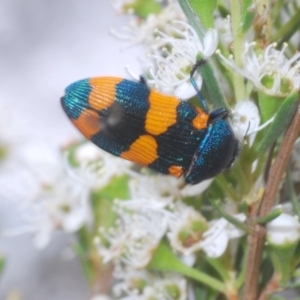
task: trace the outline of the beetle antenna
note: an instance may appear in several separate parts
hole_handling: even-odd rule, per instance
[[[208,113],[208,109],[207,106],[206,101],[203,95],[199,89],[195,81],[194,76],[195,73],[197,69],[205,64],[206,64],[206,60],[202,59],[200,60],[198,60],[193,66],[190,72],[190,81],[194,88],[197,94],[197,96],[200,101],[202,107],[205,112]]]
[[[198,60],[197,60],[195,64],[193,66],[190,72],[190,76],[191,78],[193,77],[196,70],[200,67],[206,64],[207,62],[206,60],[202,59]]]

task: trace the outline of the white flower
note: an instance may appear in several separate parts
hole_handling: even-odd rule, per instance
[[[97,147],[91,143],[85,143],[77,147],[74,152],[74,157],[76,161],[79,165],[79,169],[77,172],[84,178],[91,188],[95,189],[99,189],[106,186],[110,181],[113,177],[118,176],[125,174],[129,174],[135,177],[135,172],[130,170],[133,164],[132,162],[114,156]]]
[[[253,143],[257,132],[261,130],[271,123],[274,118],[272,118],[260,126],[259,127],[260,121],[260,117],[258,109],[254,102],[249,100],[244,100],[246,101],[241,101],[236,104],[233,110],[232,127],[237,137],[241,140],[245,138],[245,136],[249,136],[249,145],[251,146]]]
[[[226,220],[222,218],[218,220],[207,223],[201,215],[191,207],[187,207],[181,204],[178,208],[170,224],[170,231],[168,235],[172,248],[177,251],[186,255],[188,255],[197,251],[202,250],[210,257],[218,257],[222,255],[226,249],[230,239],[236,238],[242,236],[244,232],[235,227]],[[246,217],[243,214],[234,216],[240,221],[244,221]]]
[[[156,175],[140,175],[135,177],[131,179],[129,183],[131,199],[127,201],[120,201],[120,205],[136,211],[149,210],[158,211],[162,213],[165,207],[172,204],[174,200],[180,197],[180,185],[182,185],[183,181],[174,177],[170,176],[162,175],[158,174]]]
[[[112,260],[119,261],[136,268],[145,266],[150,261],[153,251],[157,246],[161,239],[165,234],[168,227],[172,228],[174,223],[173,220],[177,214],[181,215],[183,210],[178,208],[180,201],[174,205],[174,200],[179,200],[181,197],[181,191],[180,187],[183,182],[174,177],[161,175],[150,176],[143,175],[139,175],[129,181],[131,195],[131,199],[126,201],[122,200],[116,200],[114,208],[119,217],[118,221],[114,227],[108,230],[100,229],[100,236],[96,240],[100,254],[105,262]],[[186,208],[185,212],[191,212],[201,216],[201,220],[203,220],[202,216],[191,208],[184,206]],[[188,220],[189,215],[186,213]]]
[[[255,42],[250,43],[246,42],[245,45],[245,49],[242,57],[243,63],[243,67],[237,66],[233,60],[225,58],[218,50],[218,53],[223,61],[253,83],[256,88],[267,94],[283,97],[287,96],[293,91],[297,91],[300,86],[300,60],[299,62],[300,52],[297,53],[289,59],[285,55],[286,43],[280,52],[274,48],[278,45],[275,43],[271,44],[265,48],[262,54],[255,48],[256,44]]]
[[[136,213],[123,209],[121,206],[118,210],[119,219],[114,228],[111,228],[107,231],[102,228],[100,230],[100,238],[96,239],[95,241],[98,247],[98,251],[104,262],[112,260],[120,261],[135,268],[140,268],[144,267],[148,264],[152,257],[153,252],[157,247],[167,228],[167,219],[162,217],[161,213],[155,213],[152,211],[145,211]],[[108,244],[108,246],[104,246],[104,244]]]
[[[199,195],[211,184],[212,180],[207,180],[195,185],[187,185],[181,188],[184,183],[183,178],[179,179],[171,176],[156,174],[158,175],[139,175],[134,178],[130,179],[129,183],[131,199],[126,201],[121,200],[116,202],[119,207],[128,209],[137,213],[145,211],[152,211],[155,213],[160,213],[162,217],[167,219],[171,218],[173,214],[171,211],[174,206],[174,202],[181,199],[183,197]]]
[[[233,225],[223,218],[219,219],[220,220],[213,221],[209,224],[210,228],[204,234],[204,239],[201,244],[203,250],[207,256],[214,258],[221,256],[225,251],[227,247],[229,240],[241,237],[246,233]],[[234,216],[237,220],[242,222],[246,220],[246,216],[243,214],[239,214]]]
[[[183,197],[194,196],[200,195],[203,192],[208,188],[213,181],[213,179],[207,179],[209,180],[205,180],[197,184],[193,185],[186,185],[180,192],[180,193]]]
[[[249,135],[253,133],[258,128],[260,121],[260,117],[259,112],[257,107],[253,102],[249,100],[244,100],[246,101],[241,101],[236,104],[233,110],[232,125],[232,127],[236,135],[237,136],[241,139],[242,139],[247,135]]]
[[[190,73],[191,69],[196,63],[200,55],[205,59],[209,57],[214,53],[218,43],[217,31],[214,29],[209,29],[201,42],[196,32],[188,23],[178,21],[173,23],[174,25],[169,27],[176,33],[177,39],[162,32],[158,32],[161,43],[167,46],[161,50],[153,49],[153,53],[149,56],[152,60],[150,67],[148,67],[150,75],[147,80],[148,84],[161,92],[174,95],[179,98],[184,100],[196,95],[196,91],[190,82]],[[195,72],[194,79],[199,89],[201,89],[202,79],[198,72]]]
[[[229,14],[226,18],[222,18],[220,17],[216,18],[215,23],[216,21],[216,27],[220,33],[220,38],[226,48],[230,47],[233,41],[233,36],[231,26],[231,18]]]
[[[169,231],[167,235],[171,245],[172,249],[173,249],[185,255],[189,255],[197,250],[201,249],[200,243],[203,238],[203,234],[208,228],[208,224],[203,216],[193,208],[186,205],[180,202],[177,202],[174,208],[173,217],[170,221],[169,227]]]
[[[267,224],[267,239],[269,243],[278,245],[291,244],[296,242],[300,240],[300,224],[299,220],[295,217],[285,213],[282,213],[281,215]]]

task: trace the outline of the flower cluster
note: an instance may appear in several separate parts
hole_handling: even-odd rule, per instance
[[[280,51],[276,49],[277,44],[273,43],[269,45],[262,52],[254,41],[250,43],[246,42],[244,46],[244,51],[242,55],[243,66],[238,66],[233,59],[228,59],[219,52],[220,57],[225,63],[252,83],[257,89],[266,94],[282,97],[289,95],[290,93],[299,89],[300,85],[300,55],[298,52],[289,59],[285,53],[288,45],[285,43]]]

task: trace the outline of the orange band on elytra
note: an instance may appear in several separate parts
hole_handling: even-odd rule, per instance
[[[131,145],[129,150],[125,152],[123,152],[120,156],[125,159],[135,162],[142,165],[146,165],[146,166],[150,164],[157,159],[157,145],[156,140],[152,137],[148,135],[142,135]]]
[[[71,119],[73,123],[87,139],[91,139],[91,136],[95,134],[100,131],[100,121],[98,113],[92,110],[87,109],[83,111],[82,111],[78,118],[76,119]]]
[[[91,85],[92,89],[89,95],[88,101],[90,106],[94,109],[100,111],[111,106],[114,103],[115,99],[115,90],[116,85],[122,81],[123,80],[122,78],[112,77],[97,77],[93,78],[90,78],[89,81],[90,86]]]
[[[164,95],[152,89],[149,95],[149,101],[150,107],[146,115],[145,128],[147,132],[154,135],[158,135],[162,133],[166,132],[169,127],[176,123],[177,113],[176,109],[179,103],[178,99],[174,97]]]

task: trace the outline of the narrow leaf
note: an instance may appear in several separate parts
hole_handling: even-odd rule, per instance
[[[214,28],[214,14],[213,16],[216,7],[217,1],[215,0],[188,0],[189,3],[192,8],[199,18],[201,22],[207,30],[209,28]]]
[[[190,25],[194,28],[197,33],[199,37],[199,38],[203,38],[205,33],[205,31],[204,24],[201,23],[199,17],[198,19],[195,15],[195,13],[190,4],[188,0],[178,0],[178,2],[186,16],[189,21]]]
[[[275,209],[270,212],[270,213],[263,217],[256,219],[256,223],[259,224],[265,224],[277,218],[283,211],[280,207],[279,209]]]
[[[290,37],[294,35],[298,30],[300,25],[300,7],[295,13],[289,20],[287,23],[280,27],[276,33],[271,37],[271,42],[274,41],[276,42],[281,41],[278,43],[280,47],[284,41],[285,42],[289,41]]]
[[[161,243],[156,250],[154,254],[152,259],[147,268],[154,270],[162,271],[175,272],[191,278],[200,282],[220,292],[225,292],[226,290],[225,285],[221,282],[200,271],[190,267],[186,265],[182,262],[180,260],[165,243]]]
[[[277,113],[275,116],[274,120],[269,127],[263,139],[257,148],[257,152],[262,152],[267,150],[278,138],[282,134],[283,134],[289,125],[296,111],[298,103],[298,91],[289,96],[284,100],[279,108]]]
[[[224,108],[228,107],[221,89],[219,85],[219,82],[216,77],[214,73],[214,71],[212,67],[209,63],[207,63],[200,68],[199,67],[199,71],[204,81],[205,90],[208,96],[208,102],[213,104],[214,108],[220,108],[224,107]]]
[[[242,31],[245,33],[249,30],[252,25],[255,15],[255,14],[254,10],[251,10],[252,0],[245,0],[243,1],[242,12]]]
[[[0,257],[0,273],[2,274],[6,261],[5,260],[3,257]]]
[[[208,101],[212,103],[215,108],[223,107],[227,107],[227,105],[223,93],[219,84],[219,81],[215,75],[213,68],[209,62],[208,62],[200,68],[198,70],[203,78],[204,82],[204,86],[206,93],[208,97]],[[204,38],[206,25],[202,22],[203,20],[199,18],[191,5],[191,0],[178,0],[180,5],[191,25],[195,30],[200,39]],[[201,9],[203,2],[210,2],[209,6],[213,5],[215,9],[215,1],[203,0],[199,1],[193,0],[195,6],[199,6],[201,2]]]

